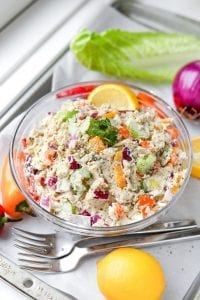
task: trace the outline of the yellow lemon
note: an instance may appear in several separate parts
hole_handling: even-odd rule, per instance
[[[89,94],[88,99],[90,103],[98,107],[106,103],[106,104],[110,104],[112,108],[120,110],[134,110],[139,108],[138,100],[137,100],[136,96],[132,90],[127,86],[119,84],[103,84],[97,87]]]
[[[158,261],[153,256],[146,252],[141,250],[130,248],[120,248],[113,251],[107,255],[97,263],[97,280],[100,290],[107,300],[160,300],[165,288],[165,280],[163,271]]]
[[[193,138],[192,141],[193,158],[192,167],[191,175],[195,177],[200,178],[200,137],[195,137],[197,138]]]

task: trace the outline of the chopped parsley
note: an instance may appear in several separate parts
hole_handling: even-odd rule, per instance
[[[87,131],[87,134],[91,136],[97,136],[101,137],[105,144],[106,144],[109,146],[113,146],[117,140],[117,137],[118,131],[116,127],[112,126],[110,120],[106,118],[107,119],[92,119],[91,117],[89,127]]]

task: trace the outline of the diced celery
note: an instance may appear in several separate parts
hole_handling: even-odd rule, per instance
[[[149,191],[148,190],[147,181],[145,179],[141,181],[141,187],[142,189],[145,193]]]
[[[72,214],[76,214],[76,207],[72,205]]]
[[[139,157],[137,161],[137,171],[143,174],[148,173],[150,172],[153,166],[156,161],[156,156],[154,154],[150,154],[144,157]]]
[[[147,192],[158,189],[160,188],[160,184],[157,178],[152,177],[150,178],[145,178],[142,182],[142,189],[145,191],[143,192]]]
[[[69,120],[69,119],[74,117],[77,113],[77,111],[75,110],[71,110],[73,111],[64,111],[58,112],[56,116],[60,119],[65,122]]]
[[[82,179],[87,179],[91,178],[91,174],[87,168],[88,167],[82,167],[82,168],[77,170],[76,172],[77,172],[84,178]]]
[[[136,122],[132,120],[130,120],[127,122],[127,126],[129,131],[134,138],[139,139],[148,139],[149,137],[149,131],[145,130],[141,125]]]

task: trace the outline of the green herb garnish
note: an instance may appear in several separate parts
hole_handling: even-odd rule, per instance
[[[87,131],[87,134],[91,136],[98,136],[102,138],[105,143],[109,146],[112,146],[117,141],[117,137],[118,131],[116,127],[112,126],[110,120],[108,119],[92,119],[91,118],[89,127]]]

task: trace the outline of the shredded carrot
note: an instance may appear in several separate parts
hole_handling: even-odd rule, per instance
[[[147,206],[143,207],[142,206],[141,210],[143,218],[146,218],[147,216],[147,211],[146,213]]]
[[[122,136],[120,137],[127,138],[130,136],[130,133],[126,125],[122,125],[119,129],[119,134]]]
[[[140,195],[139,197],[138,204],[140,207],[143,217],[144,218],[148,217],[147,216],[147,209],[152,209],[155,205],[156,202],[155,201],[150,195]]]
[[[114,161],[121,161],[123,157],[121,149],[120,151],[117,151],[114,156]]]
[[[139,100],[140,107],[145,108],[147,107],[154,108],[157,113],[157,114],[160,118],[164,118],[166,117],[164,113],[157,107],[156,106],[156,101],[153,96],[149,95],[148,94],[143,92],[139,92],[137,95],[137,99]]]
[[[89,146],[97,153],[98,153],[105,149],[106,147],[103,142],[101,138],[97,136],[94,137],[89,140]]]
[[[150,195],[140,195],[138,199],[138,205],[141,206],[148,206],[150,209],[153,208],[156,202],[155,201]]]
[[[177,154],[174,152],[173,152],[170,157],[170,163],[173,165],[171,166],[175,166],[177,161]]]
[[[166,130],[171,136],[173,139],[177,139],[179,135],[179,133],[178,129],[174,126],[171,125],[167,127]]]
[[[45,153],[45,158],[50,162],[52,162],[56,159],[57,155],[57,151],[54,149],[48,149]]]
[[[178,192],[179,188],[179,186],[175,184],[175,186],[174,184],[170,190],[173,194],[176,194]]]
[[[24,151],[20,151],[18,155],[18,159],[23,162],[25,161],[26,155]]]
[[[155,101],[155,99],[151,96],[143,92],[139,92],[137,95],[137,98],[140,100],[142,100],[142,105],[144,101],[145,105],[146,106],[150,106],[154,105]]]
[[[122,165],[120,163],[116,163],[118,164],[114,165],[114,169],[115,179],[117,183],[117,186],[121,188],[122,188],[126,187],[127,183],[126,185],[126,181]]]
[[[102,115],[102,117],[110,119],[115,117],[117,114],[117,112],[116,111],[112,111],[107,113],[106,113]]]
[[[121,218],[124,216],[124,210],[122,206],[118,203],[115,203],[115,211],[118,217]]]
[[[144,140],[142,141],[140,141],[139,145],[140,143],[140,147],[141,146],[144,148],[149,148],[150,146],[150,141]]]

